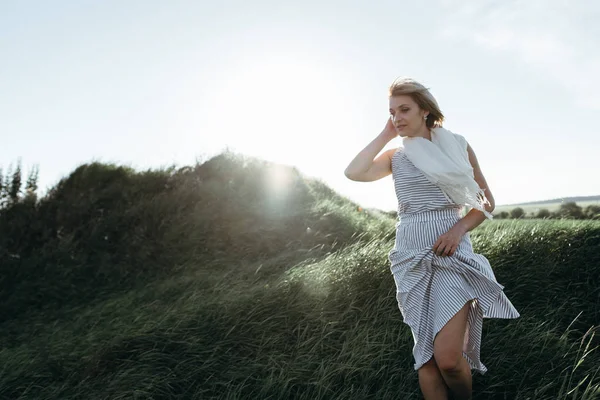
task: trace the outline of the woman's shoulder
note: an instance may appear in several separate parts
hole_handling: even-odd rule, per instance
[[[398,160],[403,157],[404,152],[404,148],[402,147],[397,147],[399,148],[391,149],[390,162],[391,160],[392,164],[395,164],[396,160]]]
[[[463,135],[449,130],[443,127],[438,127],[436,131],[437,132],[441,131],[449,134],[453,137],[454,137],[456,141],[460,144],[462,148],[466,149],[468,143],[466,139]]]
[[[400,147],[396,148],[394,152],[393,151],[393,156],[396,156],[404,153],[404,149],[401,145]]]

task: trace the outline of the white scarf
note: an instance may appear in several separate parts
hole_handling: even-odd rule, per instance
[[[421,137],[403,137],[404,152],[412,163],[421,170],[428,180],[441,188],[445,195],[457,204],[470,206],[484,213],[487,218],[493,219],[492,214],[485,210],[485,204],[490,204],[483,191],[474,179],[473,169],[468,158],[467,143],[463,136],[454,133],[442,127],[434,127],[431,132],[431,141]]]

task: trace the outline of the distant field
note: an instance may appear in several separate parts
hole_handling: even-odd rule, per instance
[[[520,204],[510,205],[505,205],[495,206],[494,214],[504,211],[510,212],[514,208],[520,207],[524,210],[526,214],[537,213],[541,209],[547,209],[550,211],[556,211],[560,208],[561,202],[553,202],[555,203],[536,204],[518,205]],[[583,208],[589,205],[600,205],[600,201],[583,201],[581,202],[576,202],[576,204]]]

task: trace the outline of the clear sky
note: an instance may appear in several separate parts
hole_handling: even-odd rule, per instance
[[[141,169],[171,165],[188,165],[221,152],[226,148],[297,167],[307,175],[323,178],[333,189],[365,206],[391,210],[397,207],[391,176],[373,183],[350,182],[342,173],[353,157],[381,132],[388,117],[387,87],[399,75],[414,77],[430,88],[446,117],[445,127],[464,136],[474,148],[497,205],[570,196],[600,195],[600,129],[597,124],[600,105],[600,2],[587,1],[446,0],[428,1],[218,1],[8,1],[0,2],[0,165],[5,170],[20,157],[26,173],[33,164],[39,164],[41,194],[85,161],[115,162]],[[381,151],[402,145],[398,136]]]

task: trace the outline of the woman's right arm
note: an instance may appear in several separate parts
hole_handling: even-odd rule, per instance
[[[389,118],[383,131],[362,150],[358,154],[350,163],[344,171],[345,176],[351,180],[363,182],[370,182],[378,180],[392,174],[391,165],[391,158],[397,149],[390,149],[385,152],[374,160],[375,157],[390,140],[397,136],[396,130]]]

